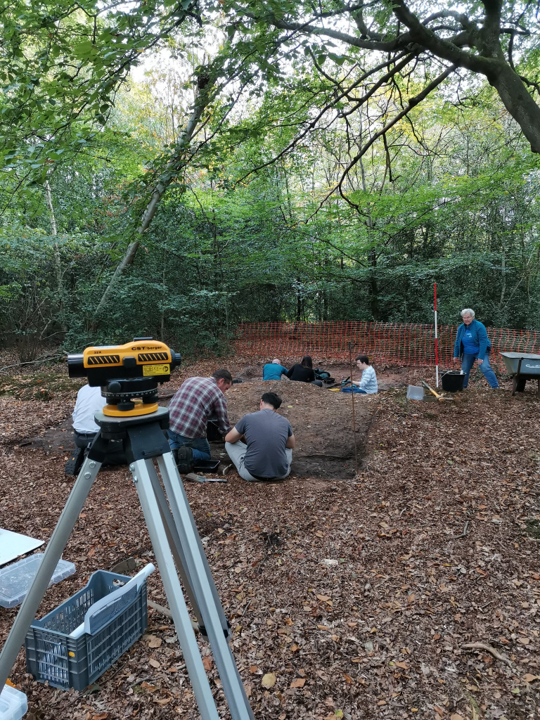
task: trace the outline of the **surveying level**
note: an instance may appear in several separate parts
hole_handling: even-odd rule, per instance
[[[181,363],[181,356],[166,345],[149,337],[134,338],[133,342],[117,346],[94,346],[86,348],[82,354],[68,355],[68,375],[73,378],[86,377],[90,386],[101,386],[103,395],[108,403],[103,410],[104,415],[120,417],[146,415],[157,411],[157,392],[158,384],[169,381],[171,371]]]
[[[112,403],[94,416],[100,429],[93,442],[46,549],[41,563],[0,654],[0,693],[3,688],[58,563],[111,444],[121,442],[137,492],[184,658],[202,720],[220,720],[203,663],[182,589],[182,585],[197,621],[197,629],[209,641],[232,720],[253,720],[253,714],[229,645],[230,627],[223,611],[183,485],[165,434],[169,424],[168,410],[155,404],[157,384],[170,379],[170,373],[180,362],[180,356],[162,343],[146,338],[139,338],[125,345],[87,348],[82,355],[67,356],[70,377],[87,377],[90,385],[102,387],[102,394]]]

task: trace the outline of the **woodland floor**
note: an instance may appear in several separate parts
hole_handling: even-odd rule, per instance
[[[226,614],[233,628],[233,651],[256,718],[267,720],[357,718],[527,719],[540,717],[540,571],[539,398],[530,382],[525,393],[512,397],[507,379],[503,391],[490,391],[480,378],[450,402],[407,402],[406,385],[428,375],[424,369],[377,368],[382,392],[374,398],[355,397],[360,470],[355,476],[349,396],[284,381],[278,386],[299,442],[291,479],[279,484],[245,483],[232,471],[224,484],[185,484],[188,496]],[[0,377],[0,527],[48,540],[75,479],[62,473],[71,443],[69,419],[77,386],[60,367]],[[147,633],[86,692],[62,691],[35,682],[25,671],[23,650],[10,677],[29,697],[29,720],[116,720],[122,718],[192,718],[197,716],[192,691],[171,620],[151,609]],[[100,473],[63,556],[77,566],[77,573],[48,590],[39,611],[40,617],[85,585],[93,570],[108,569],[132,556],[140,567],[154,558],[138,501],[127,467]],[[262,386],[253,368],[237,359],[228,366],[247,381],[230,389],[228,396],[232,420],[255,408]],[[207,645],[200,643],[221,717],[229,717]],[[184,368],[161,392],[169,395],[188,374],[208,374],[216,364],[207,362]],[[162,605],[168,604],[157,572],[148,581],[149,598]],[[0,608],[0,644],[4,640],[17,612]],[[334,477],[326,477],[333,465],[315,464],[333,452]],[[265,689],[262,678],[273,673],[276,684]],[[337,379],[348,374],[345,368],[331,368]],[[467,648],[467,643],[482,643],[485,647]]]

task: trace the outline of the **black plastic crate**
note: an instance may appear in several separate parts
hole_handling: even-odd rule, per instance
[[[87,611],[96,603],[119,589],[133,578],[101,570],[94,573],[86,586],[40,620],[34,620],[27,634],[25,642],[27,670],[38,680],[58,688],[82,690],[98,678],[128,649],[141,637],[147,626],[147,589],[145,580],[115,600],[113,595],[110,603],[94,620],[90,632],[85,632],[76,637],[69,637],[84,622]]]

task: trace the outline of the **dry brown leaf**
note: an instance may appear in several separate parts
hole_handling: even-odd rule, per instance
[[[161,666],[160,662],[152,658],[150,660],[149,658],[149,663],[153,668],[157,669],[161,667]]]
[[[91,719],[92,720],[106,720],[109,718],[109,714],[106,712],[98,714],[92,716]]]
[[[331,599],[330,596],[322,595],[316,595],[317,598],[321,601],[325,602],[330,600]]]
[[[353,678],[349,675],[345,673],[344,674],[345,681],[349,684],[353,684],[354,682]]]
[[[208,656],[203,658],[203,665],[206,672],[208,672],[212,669],[213,665],[213,661],[211,657]]]
[[[536,680],[540,680],[540,676],[536,675],[533,675],[529,673],[527,673],[523,676],[523,680],[528,683],[530,683]]]
[[[461,715],[457,713],[453,713],[450,718],[450,720],[464,720],[462,716]]]
[[[155,692],[157,688],[156,686],[151,685],[145,681],[144,680],[141,684],[141,687],[150,693]]]
[[[148,635],[146,638],[147,643],[149,648],[154,648],[152,649],[159,648],[162,644],[162,640],[156,636],[152,635]]]
[[[258,672],[259,668],[259,667],[255,665],[251,665],[250,668],[250,673],[252,673],[253,674]]]
[[[275,685],[276,681],[276,675],[273,673],[268,673],[263,676],[263,677],[261,681],[261,685],[265,688],[269,689],[273,687]]]
[[[161,706],[164,706],[168,704],[173,700],[172,695],[168,697],[160,698],[156,698],[155,703]]]
[[[302,678],[298,678],[294,680],[291,683],[290,687],[293,688],[303,688],[306,682],[306,679]]]
[[[395,661],[395,663],[394,663],[396,666],[405,670],[408,670],[409,668],[408,664],[405,662]]]

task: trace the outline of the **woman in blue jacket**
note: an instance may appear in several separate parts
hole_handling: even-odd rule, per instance
[[[489,354],[491,346],[485,326],[475,319],[475,311],[467,307],[460,312],[464,322],[458,328],[454,351],[454,365],[461,357],[461,368],[465,375],[463,387],[467,388],[470,372],[476,360],[491,388],[495,389],[500,388],[496,376],[489,363]]]

